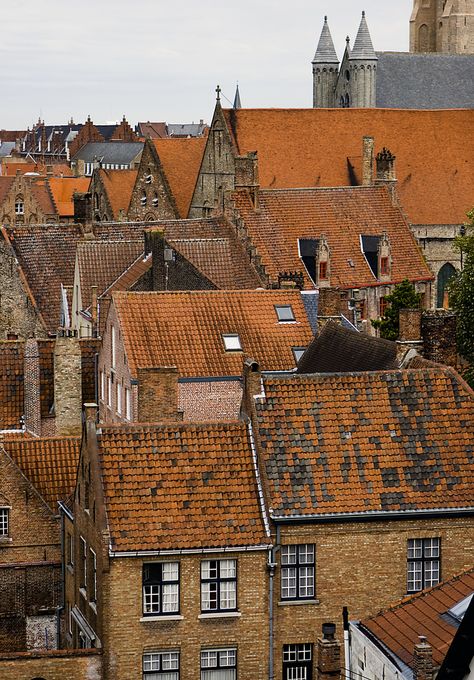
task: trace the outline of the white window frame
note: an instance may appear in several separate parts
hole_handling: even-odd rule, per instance
[[[114,325],[111,325],[111,368],[114,369],[116,368],[116,329]]]
[[[144,652],[142,659],[143,680],[155,680],[162,677],[166,680],[179,680],[180,676],[180,650],[161,650]]]
[[[9,536],[9,514],[10,508],[6,507],[0,507],[0,538]]]
[[[82,583],[80,583],[80,587],[83,591],[87,592],[87,543],[85,539],[80,535],[81,555],[81,575],[80,573]]]
[[[111,375],[107,375],[107,405],[110,409],[112,406],[112,394],[113,386],[112,379]]]
[[[129,421],[133,420],[132,419],[132,410],[131,395],[131,391],[129,388],[125,388],[125,395],[126,415],[126,419]]]
[[[143,603],[143,616],[167,616],[179,614],[180,608],[180,566],[179,562],[156,562],[152,563],[144,563],[142,577]],[[153,568],[156,572],[155,578],[150,578],[146,579],[148,569]]]
[[[118,415],[122,415],[122,384],[119,382],[117,382],[116,387],[116,411]]]
[[[224,347],[226,352],[231,352],[242,351],[242,345],[241,340],[239,334],[232,334],[222,334],[223,344],[224,342]]]
[[[22,200],[16,200],[15,203],[15,214],[18,215],[23,215],[25,214],[24,207],[24,201]]]
[[[282,546],[280,551],[281,559],[281,600],[298,601],[313,600],[315,597],[315,575],[316,549],[314,544],[292,544]]]
[[[237,647],[227,647],[229,648],[205,649],[201,650],[200,659],[200,667],[201,671],[200,676],[201,680],[236,680],[237,676]]]
[[[94,550],[90,547],[90,551],[92,566],[91,573],[92,571],[92,591],[90,601],[95,604],[97,601],[97,556]]]
[[[100,371],[100,398],[104,403],[105,401],[105,375],[104,371]]]
[[[420,591],[426,588],[437,585],[441,579],[441,537],[418,538],[408,539],[407,544],[407,593],[412,594]]]
[[[289,644],[283,646],[283,680],[309,680],[312,676],[313,650],[313,645],[310,643],[304,643],[302,644]]]
[[[237,590],[237,559],[217,559],[215,560],[203,560],[201,563],[201,612],[203,613],[238,611]]]

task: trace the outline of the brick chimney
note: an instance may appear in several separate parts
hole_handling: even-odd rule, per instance
[[[138,422],[170,423],[183,420],[183,412],[178,410],[178,371],[176,367],[148,367],[146,368],[138,368]]]
[[[240,420],[246,420],[250,417],[251,411],[251,407],[254,397],[262,393],[261,375],[258,362],[250,358],[245,358],[243,364],[243,391],[240,412]]]
[[[374,138],[369,136],[364,136],[363,139],[362,173],[362,186],[373,186],[374,182],[373,177],[374,155]]]
[[[54,385],[55,427],[57,436],[79,436],[82,428],[82,380],[81,351],[78,339],[70,332],[64,331],[56,337],[54,352]]]
[[[426,311],[422,313],[421,328],[424,350],[424,357],[429,360],[454,367],[458,367],[458,356],[456,342],[457,316],[453,311],[439,309],[432,311]]]
[[[166,244],[163,229],[155,228],[145,230],[145,254],[152,253],[152,290],[157,291],[167,290],[165,255]]]
[[[319,288],[318,315],[318,328],[321,329],[330,319],[338,323],[340,322],[341,298],[341,293],[339,289],[328,287],[328,288]]]
[[[252,202],[256,211],[259,209],[259,187],[258,164],[258,159],[257,152],[250,152],[245,156],[237,157],[235,161],[235,188],[240,189],[245,188],[249,190]]]
[[[40,382],[40,367],[38,341],[34,338],[26,339],[24,354],[24,421],[25,429],[30,433],[36,436],[41,436],[41,415]]]
[[[84,193],[75,192],[73,195],[74,211],[74,221],[79,224],[86,225],[92,223],[92,195],[90,192]]]
[[[396,158],[389,150],[384,147],[376,156],[376,173],[375,186],[386,186],[389,192],[393,205],[398,205],[396,190],[397,181],[395,169],[395,162]]]
[[[413,676],[414,680],[433,680],[434,673],[433,652],[431,645],[427,641],[426,637],[422,636],[419,636],[419,642],[414,647],[413,670]]]
[[[421,330],[422,310],[418,308],[414,308],[412,309],[401,309],[399,312],[399,341],[405,343],[422,343]]]
[[[317,649],[317,680],[335,680],[341,677],[341,643],[335,638],[336,626],[334,623],[324,623],[322,626],[322,637],[318,638]]]

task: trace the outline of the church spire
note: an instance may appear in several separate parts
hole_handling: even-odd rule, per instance
[[[368,60],[377,60],[365,16],[365,12],[363,11],[359,28],[351,54],[351,59]]]
[[[333,41],[327,20],[327,16],[325,16],[322,30],[316,52],[312,63],[338,64],[339,60],[336,53]]]
[[[233,106],[233,109],[241,109],[242,107],[238,82],[236,88],[236,89]]]

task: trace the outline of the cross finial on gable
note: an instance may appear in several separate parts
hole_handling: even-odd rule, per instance
[[[217,85],[216,90],[217,97],[216,98],[217,101],[220,101],[220,97],[221,91],[220,85]]]

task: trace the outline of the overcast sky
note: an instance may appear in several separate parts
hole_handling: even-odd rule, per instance
[[[89,113],[96,123],[119,120],[124,113],[131,124],[147,120],[172,122],[209,121],[214,107],[216,83],[220,83],[224,95],[232,100],[238,80],[244,107],[308,107],[312,105],[311,64],[325,13],[328,18],[338,54],[342,57],[345,35],[349,34],[353,42],[363,9],[366,14],[376,50],[408,50],[409,17],[414,0],[284,0],[179,0],[175,3],[153,0],[17,0],[2,7],[2,37],[0,43],[2,92],[0,102],[0,128],[23,129],[41,117],[48,123],[64,123],[72,117],[82,123]]]

